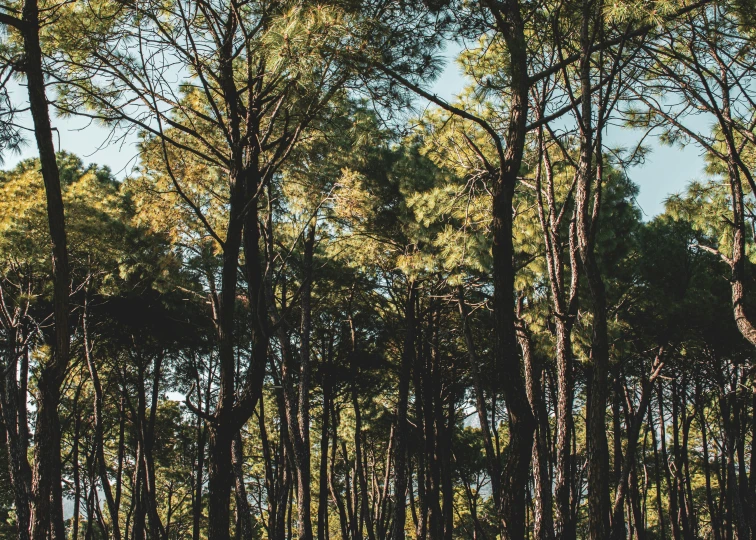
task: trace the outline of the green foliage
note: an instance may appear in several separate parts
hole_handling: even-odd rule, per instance
[[[521,368],[538,428],[546,493],[554,498],[559,408],[571,413],[568,480],[578,537],[588,537],[591,485],[584,464],[591,460],[588,419],[594,400],[599,322],[605,314],[609,356],[604,417],[610,450],[605,492],[618,496],[633,426],[640,426],[638,446],[630,464],[624,519],[637,528],[640,511],[647,537],[668,537],[684,502],[692,529],[679,537],[741,537],[732,514],[739,504],[753,510],[754,381],[753,352],[733,321],[733,269],[727,256],[737,247],[735,232],[747,232],[743,285],[746,311],[755,303],[753,168],[753,21],[746,0],[691,9],[670,0],[603,3],[278,1],[218,2],[89,0],[62,4],[39,2],[46,19],[41,30],[50,95],[60,115],[86,114],[109,128],[138,132],[140,159],[136,175],[117,181],[109,169],[58,153],[71,271],[71,362],[60,397],[63,493],[80,508],[66,526],[80,538],[107,538],[115,528],[130,538],[203,539],[217,494],[210,491],[209,474],[226,455],[212,454],[220,439],[235,439],[234,469],[224,480],[231,489],[231,531],[245,539],[297,536],[299,480],[309,476],[311,515],[332,537],[390,537],[397,463],[406,462],[411,501],[404,526],[409,533],[449,518],[451,538],[496,538],[504,518],[493,493],[513,452],[517,424],[507,384]],[[0,172],[0,327],[3,392],[17,384],[32,435],[42,369],[54,339],[52,273],[45,187],[37,159]],[[601,138],[614,121],[657,133],[660,143],[683,147],[697,143],[705,153],[708,178],[667,199],[665,213],[645,222],[635,201],[634,171],[651,147],[608,149]],[[458,96],[411,118],[402,116],[417,90],[439,75],[441,47],[452,37],[465,45],[456,61],[469,84]],[[10,25],[0,38],[0,152],[20,144],[6,86],[10,74],[23,74],[24,39]],[[494,266],[492,228],[510,209],[492,211],[492,193],[512,189],[513,276]],[[0,451],[0,536],[12,534],[15,515],[6,444]],[[516,126],[517,52],[527,60],[525,126]],[[587,179],[588,214],[597,220],[578,238],[578,180]],[[527,534],[535,535],[537,488],[533,462],[527,488]],[[743,231],[731,216],[737,187],[745,196]],[[718,123],[700,130],[692,119],[702,112]],[[504,329],[521,342],[499,351]],[[259,281],[245,257],[261,257]],[[600,280],[587,282],[594,252]],[[21,3],[11,1],[0,14],[16,14]],[[499,174],[511,163],[522,164],[516,175]],[[257,406],[241,413],[252,388]],[[228,387],[230,410],[218,404]],[[408,424],[398,424],[404,399]],[[519,23],[524,42],[512,38]],[[409,449],[397,457],[398,441]]]

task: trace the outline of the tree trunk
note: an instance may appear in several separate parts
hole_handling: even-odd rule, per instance
[[[22,367],[28,363],[29,350],[25,344],[19,351],[19,339],[22,344],[25,340],[19,336],[19,328],[9,328],[8,349],[7,348],[8,361],[3,365],[4,373],[0,395],[0,407],[5,434],[5,442],[8,452],[9,475],[13,489],[18,535],[18,540],[28,540],[30,531],[30,516],[32,472],[28,460],[28,429],[26,417],[26,407],[27,393],[26,388],[27,370]],[[18,368],[20,358],[22,369]]]
[[[89,341],[88,324],[88,299],[89,291],[87,286],[85,290],[84,304],[82,314],[82,332],[84,352],[94,392],[94,402],[93,406],[94,418],[94,452],[102,490],[104,493],[113,528],[112,535],[115,540],[120,540],[121,536],[118,512],[108,476],[107,465],[104,454],[103,415],[102,411],[103,405],[103,392],[96,364],[93,359]]]
[[[205,421],[199,416],[197,417],[196,438],[197,449],[196,454],[196,462],[193,482],[192,513],[192,540],[200,540],[201,527],[203,490],[204,480],[203,478],[204,472],[206,437]],[[199,391],[201,385],[199,370],[197,370],[196,381],[196,386],[198,390],[198,408],[202,411],[202,397]],[[210,392],[208,387],[205,399],[205,405],[204,410],[206,411],[209,405]]]
[[[719,514],[713,498],[711,484],[711,478],[707,432],[707,425],[705,415],[705,405],[701,404],[699,410],[700,431],[701,435],[702,443],[703,465],[705,477],[706,495],[710,517],[714,540],[721,540],[721,532]],[[700,384],[696,392],[697,396],[700,395]]]
[[[612,526],[612,538],[619,540],[625,538],[624,519],[622,515],[624,499],[631,486],[631,477],[634,469],[639,435],[652,395],[654,382],[658,377],[664,364],[660,359],[664,348],[660,348],[652,367],[652,373],[643,383],[640,402],[632,418],[628,417],[628,440],[624,458],[622,464],[614,500]],[[636,528],[640,531],[644,524],[638,524],[636,519]]]
[[[415,361],[415,301],[417,286],[414,281],[410,281],[405,313],[406,330],[399,374],[399,395],[397,407],[396,434],[396,449],[394,461],[395,478],[394,497],[393,527],[391,536],[392,540],[404,540],[405,536],[406,510],[406,496],[408,485],[408,475],[409,431],[407,422],[409,387],[412,366]]]
[[[232,443],[232,454],[236,510],[236,536],[237,540],[252,540],[253,536],[253,529],[252,518],[245,486],[244,479],[243,462],[244,464],[243,444],[240,432],[237,432]]]
[[[254,320],[267,314],[259,312],[258,296],[263,297],[262,281],[256,280],[257,274],[250,273],[259,262],[257,211],[257,201],[249,196],[251,190],[249,184],[257,184],[257,178],[251,179],[251,171],[245,162],[248,158],[256,166],[256,156],[246,157],[243,147],[241,132],[241,114],[239,110],[239,94],[234,77],[232,39],[225,38],[218,55],[218,80],[227,111],[227,135],[231,149],[231,163],[229,169],[229,210],[222,259],[220,296],[217,303],[216,339],[218,344],[219,384],[217,403],[209,431],[208,452],[208,540],[230,540],[230,502],[232,479],[232,445],[233,437],[246,420],[239,410],[235,410],[237,392],[236,383],[236,361],[234,337],[239,259],[244,235],[248,285],[250,293],[250,306]],[[255,353],[260,345],[253,325],[253,357],[249,363],[258,370],[260,360]]]
[[[22,12],[23,23],[22,32],[23,37],[29,102],[45,188],[48,220],[52,245],[52,264],[54,299],[54,345],[51,358],[42,363],[38,378],[37,413],[32,484],[32,502],[31,535],[34,540],[45,540],[49,536],[54,540],[65,540],[61,490],[60,422],[58,416],[60,389],[68,367],[70,342],[69,333],[69,309],[70,275],[63,203],[59,172],[56,160],[46,94],[39,32],[40,24],[37,0],[25,0]]]
[[[533,530],[535,540],[549,540],[555,537],[552,508],[552,485],[549,468],[549,448],[546,438],[549,427],[548,418],[541,390],[541,378],[543,366],[535,357],[532,350],[529,333],[525,323],[521,319],[518,330],[518,337],[524,358],[528,399],[536,417],[536,429],[533,442],[533,469],[534,487]]]
[[[496,366],[502,376],[501,381],[510,424],[510,437],[501,490],[500,526],[502,539],[520,540],[525,534],[525,494],[528,481],[535,421],[527,399],[525,381],[516,341],[514,302],[515,280],[513,233],[513,199],[524,151],[528,114],[529,86],[527,46],[522,15],[517,2],[499,3],[491,0],[486,2],[506,43],[510,61],[509,72],[511,89],[509,118],[500,170],[492,185],[492,213],[493,301]]]
[[[557,395],[556,412],[556,447],[555,470],[556,528],[561,533],[561,537],[567,539],[576,537],[576,522],[572,519],[571,500],[572,485],[574,476],[571,449],[571,435],[573,427],[573,417],[574,381],[572,359],[571,325],[557,317],[555,322],[556,328]]]
[[[455,426],[456,412],[454,395],[450,393],[442,439],[440,443],[440,455],[442,471],[443,507],[443,524],[444,540],[452,540],[454,532],[454,498],[452,468],[453,442],[453,433]]]
[[[496,508],[500,508],[501,494],[500,490],[501,474],[499,458],[493,444],[491,433],[491,427],[489,422],[482,381],[480,373],[479,359],[475,345],[469,319],[469,310],[464,298],[464,290],[462,284],[457,288],[458,298],[458,305],[462,322],[462,328],[471,369],[474,390],[475,394],[477,415],[483,438],[487,470],[490,480],[493,500]]]
[[[323,407],[321,419],[321,426],[319,482],[317,539],[327,540],[329,536],[328,525],[328,470],[329,448],[329,436],[332,401],[331,378],[330,368],[333,354],[333,335],[330,335],[328,342],[326,357],[323,367]]]
[[[295,451],[297,456],[296,463],[298,468],[297,475],[297,529],[300,540],[309,540],[313,539],[310,503],[310,401],[309,397],[311,372],[310,359],[311,307],[311,297],[313,273],[313,256],[316,225],[313,221],[308,227],[308,231],[304,244],[304,260],[301,293],[300,357],[299,395],[298,404],[298,424],[299,434],[297,447]]]
[[[660,528],[660,535],[662,540],[666,540],[666,530],[664,520],[664,516],[662,499],[661,472],[661,466],[659,458],[658,446],[656,432],[656,427],[653,420],[653,414],[650,406],[648,409],[648,418],[649,428],[652,435],[652,441],[654,452],[654,477],[656,492],[656,500],[657,512]]]

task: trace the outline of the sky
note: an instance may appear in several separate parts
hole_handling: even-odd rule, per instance
[[[664,211],[664,201],[669,195],[684,191],[691,181],[703,179],[705,175],[704,170],[705,163],[699,149],[692,144],[683,149],[671,147],[660,144],[657,136],[652,134],[644,140],[644,145],[650,148],[651,152],[647,155],[644,163],[629,170],[628,174],[632,181],[640,187],[636,201],[643,213],[644,220],[648,220]],[[446,68],[434,84],[433,91],[442,98],[451,99],[462,91],[466,83],[463,75],[453,58],[461,49],[455,45],[454,50],[446,53]],[[634,148],[643,136],[641,131],[628,129],[617,126],[610,126],[605,135],[606,145],[614,147]]]
[[[62,118],[55,115],[51,107],[53,129],[58,131],[52,135],[56,148],[78,155],[84,163],[96,163],[110,168],[117,178],[122,178],[128,175],[137,163],[138,150],[136,145],[137,139],[134,135],[119,143],[110,141],[110,130],[85,118],[77,117]],[[33,134],[28,131],[25,135],[26,141],[20,153],[6,153],[4,157],[3,169],[10,169],[23,159],[38,157],[38,154]],[[12,98],[16,104],[25,103],[26,86],[14,85],[11,89]],[[27,114],[18,120],[21,125],[30,126],[32,122]],[[48,94],[48,98],[54,97]]]
[[[629,176],[641,188],[637,201],[645,219],[650,219],[663,211],[664,200],[671,194],[683,191],[690,181],[704,178],[704,160],[695,144],[684,149],[674,148],[659,144],[658,139],[652,135],[644,141],[651,150],[643,165],[635,167],[629,171]],[[137,136],[133,134],[119,141],[109,141],[110,133],[108,129],[82,118],[63,118],[53,117],[53,126],[57,129],[59,136],[54,142],[59,148],[78,155],[86,163],[95,163],[108,166],[118,178],[123,178],[133,171],[138,162]],[[461,49],[458,45],[451,45],[446,54],[446,66],[440,77],[432,84],[431,91],[449,101],[464,88],[466,82],[457,64],[452,60]],[[642,135],[637,131],[611,126],[604,137],[610,146],[634,147]],[[6,154],[3,168],[11,168],[21,160],[38,156],[32,137],[29,133],[27,143],[20,154]],[[25,88],[16,88],[13,93],[20,98],[25,94]],[[421,109],[425,105],[419,99],[418,105]]]

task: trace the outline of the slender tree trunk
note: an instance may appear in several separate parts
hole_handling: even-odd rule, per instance
[[[354,467],[355,479],[354,490],[355,496],[354,501],[355,517],[358,522],[357,531],[361,539],[365,528],[369,540],[374,540],[374,533],[372,517],[369,505],[367,481],[367,472],[364,460],[365,456],[363,445],[362,422],[362,414],[357,391],[357,352],[356,348],[352,351],[351,360],[353,378],[352,389],[352,402],[355,413],[355,437],[354,442],[355,450]]]
[[[144,462],[144,496],[151,539],[165,539],[165,530],[158,510],[156,482],[156,470],[153,452],[155,440],[155,425],[159,404],[161,371],[163,356],[159,354],[154,358],[153,365],[151,392],[149,407],[149,416],[146,415],[146,397],[142,370],[140,373],[140,403],[138,413],[140,417],[139,426],[139,434],[143,447],[142,458]]]
[[[26,379],[29,371],[22,366],[28,365],[28,347],[23,345],[19,351],[19,342],[24,343],[19,328],[8,328],[8,360],[3,366],[4,374],[0,396],[0,407],[5,438],[8,454],[9,475],[14,495],[18,540],[28,540],[30,531],[30,516],[32,471],[28,461],[28,430],[26,416]],[[19,370],[19,358],[22,362]]]
[[[336,482],[336,472],[335,468],[338,449],[337,433],[338,429],[337,415],[336,406],[331,409],[332,416],[331,445],[331,455],[329,467],[329,474],[328,478],[329,484],[329,489],[332,499],[336,505],[339,513],[339,521],[341,529],[341,535],[342,539],[346,539],[350,538],[349,533],[349,520],[345,506]]]
[[[310,355],[311,309],[311,297],[313,273],[313,256],[316,226],[314,222],[309,225],[304,244],[304,268],[302,280],[301,295],[300,356],[300,365],[298,411],[298,422],[299,436],[296,450],[297,454],[296,462],[298,467],[297,482],[297,529],[300,540],[309,540],[313,539],[311,518],[310,473],[310,380],[311,376]]]
[[[382,488],[377,506],[379,510],[376,521],[376,534],[378,538],[385,538],[389,530],[391,513],[389,511],[389,491],[392,474],[392,467],[395,439],[395,431],[396,427],[394,424],[390,430],[388,446],[386,453],[385,464],[385,469]]]
[[[399,400],[397,405],[396,436],[396,449],[394,461],[395,479],[394,486],[394,497],[393,528],[391,536],[392,540],[403,540],[405,536],[406,510],[406,495],[409,479],[409,431],[407,422],[409,387],[412,366],[415,362],[415,302],[417,287],[415,281],[410,281],[405,313],[406,330],[399,374]]]
[[[738,540],[749,539],[749,529],[741,502],[735,465],[736,441],[736,429],[732,416],[732,395],[720,395],[720,407],[724,429],[724,453],[728,512],[732,514],[732,520]]]
[[[59,172],[54,147],[46,93],[39,31],[40,27],[38,0],[25,0],[22,11],[23,23],[21,27],[23,37],[29,102],[45,188],[48,220],[52,245],[52,264],[54,299],[54,345],[51,358],[42,363],[38,376],[37,421],[35,433],[34,462],[32,481],[32,500],[31,537],[35,540],[45,540],[49,536],[54,540],[64,540],[65,532],[63,520],[60,435],[60,422],[58,416],[60,389],[69,364],[69,309],[70,275],[63,203]]]
[[[317,539],[327,540],[329,535],[328,528],[328,471],[329,449],[329,437],[331,410],[332,405],[331,374],[330,368],[333,354],[333,335],[331,335],[328,342],[326,357],[323,368],[323,407],[321,421],[320,462],[320,468],[318,510]]]
[[[656,431],[656,427],[653,420],[653,414],[650,406],[648,409],[648,418],[649,426],[652,436],[652,443],[654,451],[654,477],[656,492],[656,498],[657,512],[660,528],[660,535],[662,540],[666,540],[666,530],[664,521],[664,517],[661,487],[661,466],[659,456]]]
[[[643,383],[640,402],[632,418],[628,418],[628,424],[629,428],[627,436],[628,440],[624,458],[622,462],[617,488],[614,500],[612,526],[612,539],[619,540],[625,538],[623,507],[624,500],[631,486],[631,482],[636,460],[636,454],[639,434],[652,396],[654,383],[660,374],[664,364],[660,359],[664,348],[660,348],[652,367],[652,373]],[[643,530],[643,523],[636,520],[636,529]]]
[[[438,454],[438,430],[437,413],[439,409],[439,397],[436,361],[437,357],[437,350],[433,345],[437,336],[436,314],[437,310],[435,302],[431,301],[428,311],[427,331],[422,342],[424,352],[422,356],[424,360],[421,373],[425,416],[423,421],[424,445],[426,460],[426,492],[425,503],[427,530],[428,537],[432,539],[440,538],[442,534],[442,527],[440,501],[440,472]]]
[[[576,523],[572,518],[571,499],[572,485],[574,476],[571,449],[571,435],[573,427],[573,416],[572,412],[574,389],[572,358],[571,327],[564,321],[558,319],[555,321],[556,329],[557,392],[556,415],[556,448],[555,471],[556,528],[561,534],[561,538],[567,539],[576,537]]]
[[[413,505],[413,519],[415,523],[415,534],[417,540],[425,540],[427,535],[428,521],[428,495],[427,460],[431,458],[425,452],[425,421],[426,415],[425,410],[428,405],[424,399],[425,391],[425,379],[423,375],[425,368],[425,361],[427,350],[425,346],[426,334],[419,320],[417,327],[417,344],[413,369],[413,377],[416,427],[413,431],[416,451],[409,454],[415,454],[415,459],[407,458],[409,464],[415,462],[417,491],[416,504]],[[416,311],[420,313],[420,301],[416,305]],[[412,478],[411,471],[408,477]]]
[[[548,465],[549,451],[546,436],[549,426],[541,389],[542,364],[536,359],[532,350],[529,333],[525,323],[521,319],[518,330],[518,337],[524,358],[528,398],[536,417],[536,429],[533,442],[533,471],[534,485],[533,530],[535,540],[546,540],[555,538],[552,508],[552,484]]]
[[[681,535],[680,532],[680,524],[678,518],[677,491],[671,477],[669,466],[669,460],[667,451],[665,415],[664,408],[664,397],[661,379],[659,382],[657,398],[659,410],[660,438],[661,458],[664,475],[667,485],[669,496],[669,513],[674,540],[679,540]]]
[[[609,357],[607,322],[606,292],[594,252],[595,236],[595,222],[589,213],[590,187],[592,180],[592,168],[594,143],[591,132],[593,128],[584,126],[581,148],[576,192],[578,240],[581,258],[591,296],[593,316],[593,328],[591,346],[591,401],[588,416],[589,431],[587,435],[588,461],[589,537],[594,540],[602,540],[610,536],[609,467],[608,443],[605,430]],[[582,118],[590,120],[592,113],[590,90],[590,43],[584,39],[582,46],[585,51],[581,63],[582,91],[588,90],[588,95],[583,94]],[[599,194],[601,178],[597,172],[596,194]],[[598,216],[596,197],[592,214]],[[588,34],[588,21],[584,25],[583,36]],[[602,167],[597,158],[597,171]],[[583,19],[591,19],[586,12]]]
[[[705,415],[705,406],[702,404],[699,409],[700,430],[702,442],[703,466],[705,478],[707,504],[708,506],[714,540],[721,540],[721,530],[718,510],[714,502],[711,485],[711,478],[709,454],[707,435],[707,427]],[[700,391],[697,389],[697,395]]]
[[[482,433],[484,445],[487,469],[490,480],[493,499],[496,508],[500,507],[501,496],[500,487],[501,477],[500,462],[493,443],[482,381],[480,373],[480,362],[475,345],[469,319],[469,310],[464,298],[464,290],[461,284],[457,290],[459,308],[468,357],[470,363],[474,390],[475,394],[477,415]]]
[[[196,455],[196,462],[194,474],[192,506],[192,540],[199,540],[201,532],[202,504],[204,477],[206,434],[205,421],[198,415],[196,430],[196,442],[197,446]],[[208,391],[205,398],[205,405],[204,410],[207,410],[209,403],[210,392]],[[196,386],[199,391],[201,380],[200,382],[199,370],[197,370],[196,379]],[[202,398],[198,390],[198,408],[202,411]]]
[[[234,482],[236,509],[236,536],[238,540],[252,540],[253,536],[253,528],[251,511],[249,506],[244,479],[243,462],[244,464],[243,444],[240,432],[237,432],[232,443],[232,453]]]
[[[137,440],[137,447],[134,456],[134,469],[132,479],[131,493],[132,503],[134,510],[132,538],[135,540],[145,540],[146,536],[146,515],[143,498],[144,468],[144,461],[142,457],[142,443]],[[91,526],[93,511],[89,506],[87,515],[88,527]]]
[[[454,396],[449,394],[447,409],[446,421],[440,446],[442,473],[443,505],[443,536],[444,540],[452,540],[454,532],[454,497],[452,471],[453,435],[453,431],[455,427],[455,414],[456,410]]]
[[[639,499],[639,491],[637,477],[637,473],[635,463],[633,463],[629,477],[629,505],[633,518],[635,538],[637,540],[645,540],[646,537],[645,524],[643,513]]]
[[[93,358],[89,340],[88,323],[89,291],[87,286],[85,294],[82,316],[82,332],[84,352],[94,392],[94,402],[93,406],[94,418],[94,451],[101,487],[104,493],[113,528],[112,535],[115,540],[120,540],[121,536],[118,512],[110,483],[104,452],[103,415],[102,411],[103,405],[103,392],[97,368]]]
[[[672,453],[674,458],[673,469],[673,486],[670,487],[675,491],[675,496],[679,503],[679,518],[682,531],[682,535],[685,540],[690,540],[691,536],[690,525],[688,517],[683,480],[681,476],[682,472],[683,462],[681,455],[679,435],[680,429],[680,399],[676,379],[671,382],[672,412],[672,418],[673,444]]]
[[[513,198],[523,157],[528,116],[529,85],[527,44],[522,16],[517,2],[494,2],[490,0],[485,3],[493,15],[506,43],[510,59],[509,72],[511,89],[509,118],[500,170],[493,183],[492,196],[492,211],[493,301],[496,365],[502,376],[501,383],[509,415],[510,437],[501,491],[500,524],[502,539],[520,540],[525,534],[525,495],[529,474],[535,421],[527,399],[526,386],[515,334],[515,320],[514,303],[515,279],[513,233]]]
[[[73,540],[78,540],[79,536],[80,508],[81,486],[79,456],[79,445],[81,429],[81,415],[79,409],[79,392],[77,392],[73,413],[74,429],[74,437],[72,443],[72,449],[71,462],[74,488],[73,499],[73,508],[72,523],[71,527]]]
[[[267,316],[258,298],[264,298],[263,282],[259,278],[259,238],[257,200],[251,197],[252,185],[257,186],[258,178],[251,178],[252,169],[257,165],[257,155],[248,156],[244,150],[241,131],[240,95],[235,82],[233,40],[225,34],[218,55],[218,80],[227,111],[227,134],[230,150],[228,217],[222,258],[221,289],[217,305],[216,338],[218,346],[219,370],[219,385],[216,409],[209,427],[208,458],[208,540],[230,540],[230,503],[232,480],[232,438],[254,411],[253,395],[246,395],[248,410],[242,411],[237,407],[236,362],[234,337],[239,259],[244,236],[245,254],[250,306],[254,321]],[[253,358],[249,361],[256,373],[265,366],[257,352],[260,347],[267,349],[267,343],[258,332],[258,325],[253,324]],[[235,32],[235,16],[229,16],[229,27],[224,30]],[[247,376],[250,383],[258,384],[257,379]],[[248,118],[247,122],[254,125],[254,118]]]

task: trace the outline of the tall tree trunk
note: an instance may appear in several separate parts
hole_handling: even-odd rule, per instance
[[[556,369],[557,389],[555,402],[556,430],[556,440],[554,465],[556,510],[556,530],[564,539],[576,536],[576,526],[571,508],[571,495],[574,479],[571,450],[571,434],[573,427],[574,380],[571,336],[577,310],[577,297],[579,278],[578,251],[575,212],[568,224],[569,287],[565,286],[565,267],[561,229],[567,206],[572,196],[572,189],[563,204],[562,210],[558,209],[556,203],[554,170],[544,138],[543,129],[538,129],[539,159],[537,167],[535,186],[538,214],[543,236],[554,317],[556,349]],[[536,112],[542,118],[545,105]],[[546,181],[544,190],[543,181],[544,176]]]
[[[691,537],[685,501],[685,495],[681,475],[682,461],[680,453],[680,443],[679,438],[680,426],[680,403],[677,386],[677,380],[672,380],[671,385],[672,411],[672,453],[674,460],[672,466],[673,484],[670,488],[676,501],[678,501],[678,513],[683,539],[690,540]]]
[[[525,381],[515,333],[515,309],[514,302],[515,280],[513,233],[513,199],[524,151],[528,114],[529,86],[527,42],[525,36],[525,26],[518,2],[497,2],[486,0],[486,6],[494,17],[498,30],[502,33],[509,54],[510,98],[509,120],[505,137],[506,149],[500,151],[501,160],[499,173],[493,181],[492,202],[493,307],[495,326],[495,353],[510,424],[510,435],[501,491],[500,526],[502,539],[522,539],[525,534],[526,485],[528,481],[535,421],[527,399]]]
[[[725,394],[721,388],[720,407],[722,415],[724,441],[725,477],[728,512],[732,515],[732,520],[738,540],[748,539],[750,530],[742,506],[735,465],[737,429],[733,420],[732,409],[735,405],[731,402],[735,400],[734,394]]]
[[[132,477],[131,496],[133,508],[133,529],[131,538],[135,540],[145,540],[146,536],[146,513],[143,500],[144,468],[144,461],[142,457],[142,445],[141,441],[137,440],[137,445],[134,456],[134,469]],[[90,505],[87,514],[87,526],[91,527],[93,512]]]
[[[456,418],[455,396],[451,392],[448,398],[447,413],[445,420],[445,424],[440,444],[440,455],[442,470],[443,510],[443,536],[444,540],[452,540],[454,532],[454,496],[452,470],[453,440],[453,435]]]
[[[502,375],[502,387],[509,414],[510,432],[506,466],[503,474],[501,520],[502,538],[517,539],[524,537],[525,525],[525,490],[528,479],[535,422],[526,396],[524,379],[515,337],[513,300],[514,282],[512,227],[512,204],[515,178],[501,178],[497,183],[494,193],[494,217],[493,221],[494,235],[494,316],[496,323],[496,351]]]
[[[702,403],[699,408],[699,415],[700,429],[702,444],[702,452],[706,491],[706,497],[714,540],[721,540],[721,532],[719,514],[718,509],[714,503],[711,485],[711,477],[709,455],[709,450],[707,436],[707,426],[705,414],[706,406]],[[697,401],[700,400],[700,382],[696,388]]]
[[[104,493],[113,528],[112,535],[115,540],[120,540],[121,536],[118,512],[111,487],[104,453],[103,416],[102,410],[103,406],[103,392],[97,368],[92,355],[89,338],[88,318],[89,300],[89,290],[86,286],[82,318],[82,333],[84,352],[94,392],[94,402],[93,406],[94,418],[94,452],[101,488]]]
[[[496,508],[500,508],[501,494],[500,490],[501,474],[500,461],[494,446],[491,434],[491,427],[489,422],[482,379],[480,372],[480,362],[475,344],[469,319],[469,309],[464,298],[464,287],[460,284],[457,290],[459,311],[462,321],[462,328],[471,369],[477,414],[483,438],[487,470],[490,480],[493,500]]]
[[[571,435],[573,428],[573,414],[574,384],[571,335],[571,324],[563,320],[558,316],[555,321],[556,331],[557,394],[556,413],[556,445],[555,472],[556,528],[560,533],[562,538],[574,538],[576,534],[576,525],[571,508],[571,495],[574,476],[571,449]]]
[[[150,400],[149,407],[149,416],[146,415],[146,397],[142,370],[140,373],[140,401],[138,413],[140,417],[138,434],[143,446],[142,458],[144,462],[144,498],[146,507],[151,539],[163,539],[166,535],[162,521],[158,511],[156,480],[156,469],[154,461],[155,426],[159,404],[161,372],[163,357],[161,353],[154,357]]]
[[[205,426],[205,420],[199,415],[197,416],[196,437],[196,461],[193,482],[192,513],[192,540],[199,540],[201,531],[202,506],[203,494],[206,436],[207,430]],[[196,379],[196,387],[198,390],[199,399],[197,404],[200,411],[202,411],[202,397],[199,391],[201,384],[199,370],[197,370]],[[209,404],[210,393],[209,388],[205,395],[205,405],[204,410],[207,411]],[[211,376],[207,378],[211,381]]]
[[[680,540],[680,524],[678,518],[677,491],[671,477],[666,439],[667,439],[665,417],[663,388],[660,379],[658,389],[657,399],[659,410],[660,440],[661,457],[662,465],[669,495],[669,513],[671,524],[673,540]]]
[[[422,425],[426,462],[426,493],[425,502],[427,533],[430,539],[440,538],[442,534],[442,527],[440,501],[440,474],[438,454],[438,431],[437,412],[440,408],[436,362],[437,358],[437,351],[434,345],[437,333],[436,316],[437,311],[435,302],[431,300],[428,312],[427,332],[422,342],[424,352],[422,356],[424,360],[421,371],[424,407],[425,414]]]
[[[528,399],[536,417],[536,429],[533,442],[533,470],[534,486],[533,531],[536,540],[547,540],[555,537],[552,508],[552,484],[549,468],[549,448],[546,438],[549,427],[548,419],[541,390],[542,365],[534,356],[526,323],[521,319],[518,330],[518,338],[522,350],[525,366],[526,382],[528,386]]]
[[[353,380],[351,387],[351,395],[355,418],[355,430],[354,445],[355,449],[354,466],[355,481],[354,488],[354,501],[355,519],[358,525],[356,529],[360,538],[362,538],[363,528],[366,528],[368,540],[374,540],[372,515],[369,505],[367,481],[367,473],[364,461],[364,456],[362,426],[362,415],[357,388],[358,370],[357,366],[358,354],[356,346],[351,353],[351,367]]]
[[[329,448],[329,436],[332,401],[331,378],[331,372],[330,368],[333,354],[333,334],[329,338],[323,366],[323,407],[321,419],[321,426],[319,483],[317,539],[327,540],[329,536],[328,525],[328,470]]]
[[[208,540],[230,540],[230,500],[232,481],[232,468],[231,449],[234,433],[232,416],[235,396],[236,359],[234,349],[234,339],[235,307],[237,288],[238,265],[242,236],[242,220],[241,209],[244,204],[244,182],[240,172],[241,163],[237,163],[234,171],[231,172],[231,206],[223,252],[221,276],[221,290],[217,308],[218,318],[216,322],[220,379],[216,409],[212,420],[209,424],[208,458]]]
[[[581,140],[581,149],[576,193],[578,242],[582,261],[590,293],[593,316],[593,328],[591,346],[591,401],[588,416],[589,432],[587,436],[588,460],[589,537],[594,540],[602,540],[610,536],[609,469],[608,443],[605,430],[609,358],[606,295],[605,289],[594,251],[595,235],[595,222],[589,213],[594,145],[591,129],[584,126],[584,135]],[[588,88],[588,95],[583,94],[582,116],[585,122],[591,118],[592,110],[590,92],[590,52],[581,61],[582,92]],[[596,172],[596,194],[600,193],[600,174]],[[597,216],[598,199],[596,198],[592,215]],[[591,43],[585,43],[582,48],[589,49]],[[597,171],[601,167],[597,157]]]
[[[252,540],[253,536],[253,528],[251,511],[249,506],[244,479],[243,462],[244,464],[243,443],[240,432],[237,432],[232,443],[232,452],[234,483],[236,516],[236,536],[237,540]]]
[[[394,500],[393,527],[391,536],[392,540],[404,540],[405,536],[406,510],[406,496],[409,480],[409,465],[409,431],[407,422],[409,387],[412,366],[415,362],[415,334],[416,330],[415,309],[417,286],[413,279],[409,284],[408,296],[405,311],[405,320],[406,330],[401,360],[399,376],[399,395],[397,407],[396,434],[396,449],[394,461],[395,478],[394,487]]]
[[[30,532],[30,519],[32,488],[32,472],[28,460],[28,428],[26,414],[28,363],[29,350],[19,328],[13,327],[7,329],[9,335],[8,339],[7,360],[3,365],[4,375],[1,382],[2,386],[0,393],[0,409],[2,413],[2,420],[8,454],[9,475],[14,495],[18,540],[28,540]],[[19,370],[19,359],[21,366]]]
[[[329,489],[332,499],[336,505],[339,513],[339,521],[341,529],[341,535],[342,539],[346,539],[350,538],[349,533],[349,520],[343,499],[336,484],[336,473],[335,468],[338,449],[337,443],[338,433],[337,411],[336,407],[332,407],[331,412],[332,416],[331,445],[331,455],[329,467],[329,474],[328,478],[329,484]]]
[[[427,520],[428,516],[427,503],[427,467],[426,462],[429,458],[425,451],[425,410],[428,405],[423,397],[425,381],[423,375],[425,367],[426,348],[424,347],[425,337],[422,325],[418,322],[416,330],[418,334],[416,338],[417,344],[413,369],[413,377],[416,427],[413,431],[417,451],[409,453],[415,455],[414,464],[415,462],[417,491],[416,504],[412,505],[413,520],[415,525],[415,533],[417,540],[425,540],[427,535]],[[408,463],[410,467],[413,460],[408,456]],[[416,310],[420,312],[420,304],[418,300]],[[411,483],[412,473],[408,473]],[[414,495],[412,489],[410,494]]]
[[[648,419],[649,427],[652,437],[652,442],[654,453],[654,478],[656,494],[656,509],[660,527],[660,535],[662,540],[667,539],[665,524],[662,499],[661,472],[661,467],[658,448],[656,427],[653,418],[652,408],[648,407]]]
[[[65,540],[65,530],[63,521],[60,435],[60,423],[58,415],[60,391],[68,366],[70,353],[69,312],[70,275],[63,203],[59,172],[56,160],[46,94],[40,38],[40,21],[37,0],[25,0],[22,11],[23,23],[20,28],[23,37],[29,102],[45,188],[48,220],[52,245],[52,267],[54,298],[54,345],[51,357],[42,363],[38,376],[37,421],[35,430],[34,463],[32,482],[32,502],[31,535],[34,540],[44,540],[49,536],[54,540]]]
[[[81,487],[79,456],[79,441],[81,426],[81,420],[77,404],[74,410],[74,436],[72,454],[73,482],[74,484],[72,525],[72,540],[79,540],[80,509]]]
[[[636,460],[636,454],[639,434],[652,396],[654,383],[660,374],[664,364],[660,359],[664,348],[660,348],[652,367],[652,373],[643,383],[640,401],[636,410],[632,417],[628,414],[628,441],[619,477],[612,514],[612,539],[619,540],[625,538],[624,519],[622,515],[624,499],[631,487],[631,480]],[[642,530],[643,524],[636,521],[636,529]]]
[[[313,259],[316,225],[314,221],[309,225],[304,244],[304,265],[301,290],[300,360],[300,365],[298,411],[298,424],[299,434],[297,447],[295,451],[297,455],[296,463],[298,468],[297,481],[297,529],[300,540],[309,540],[313,539],[311,518],[310,473],[310,401],[309,397],[311,372],[310,357],[311,309],[311,297],[313,273]]]

